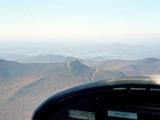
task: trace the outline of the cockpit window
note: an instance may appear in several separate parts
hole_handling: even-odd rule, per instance
[[[160,1],[158,0],[77,0],[6,0],[0,2],[0,119],[3,120],[26,120],[30,119],[36,107],[47,98],[57,92],[75,85],[97,81],[106,80],[115,80],[119,78],[130,77],[134,76],[141,77],[156,77],[160,75],[160,15]],[[76,111],[71,110],[70,115],[73,119],[76,114],[87,114],[88,119],[94,118],[94,113],[90,112]],[[79,118],[83,118],[83,116],[79,116]]]

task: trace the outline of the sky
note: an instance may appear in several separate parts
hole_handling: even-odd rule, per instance
[[[160,4],[160,0],[0,0],[0,42],[9,41],[51,41],[74,42],[82,42],[80,41],[89,42],[95,41],[98,42],[117,42],[121,43],[128,42],[151,41],[155,41],[160,40]]]

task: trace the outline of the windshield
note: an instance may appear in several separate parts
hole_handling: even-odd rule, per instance
[[[88,82],[121,78],[129,76],[156,76],[160,74],[160,15],[160,1],[158,0],[77,0],[6,0],[0,2],[0,120],[26,120],[30,119],[35,108],[47,98],[62,89]]]

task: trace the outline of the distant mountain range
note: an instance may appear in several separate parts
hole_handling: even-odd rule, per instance
[[[57,63],[66,62],[70,62],[76,59],[77,59],[77,58],[69,56],[59,55],[51,54],[47,54],[49,55],[44,55],[30,56],[26,57],[28,58],[23,58],[18,60],[19,62],[28,63]]]
[[[86,58],[91,59],[95,58],[102,59],[139,59],[151,57],[156,57],[160,58],[160,53],[154,51],[160,51],[160,44],[157,39],[157,44],[149,43],[151,44],[147,43],[146,42],[142,44],[138,43],[133,44],[121,43],[95,43],[94,41],[89,43],[85,42],[86,43],[75,43],[49,42],[42,43],[36,42],[11,42],[1,43],[0,52],[0,58],[7,60],[17,61],[22,62],[28,62],[28,63],[32,62],[36,63],[37,62],[47,62],[57,61],[61,61],[61,58],[66,57],[70,57],[75,56],[79,58]],[[60,54],[60,56],[58,55],[56,54]]]
[[[93,60],[79,60],[73,57],[57,56],[46,56],[40,56],[29,60],[30,63],[22,63],[4,60],[0,59],[0,119],[11,120],[9,119],[16,120],[28,120],[31,116],[34,109],[45,99],[61,89],[83,83],[88,82],[97,81],[95,80],[113,79],[118,77],[131,76],[142,76],[160,74],[160,59],[156,58],[150,58],[134,60],[125,60],[117,59],[102,61],[94,61],[94,66],[91,67]]]
[[[19,55],[15,54],[13,55],[15,56],[11,55],[11,59],[9,56],[3,58],[7,58],[4,60],[13,61],[14,61],[22,63],[57,63],[66,62],[70,62],[76,59],[80,59],[78,58],[66,55],[54,54],[37,55]]]

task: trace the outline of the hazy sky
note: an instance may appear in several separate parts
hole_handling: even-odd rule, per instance
[[[150,40],[159,40],[160,36],[160,0],[0,0],[0,41],[13,40],[43,40],[50,40],[54,41],[58,40],[65,41],[89,41],[93,40],[98,41],[113,41],[118,42]]]

